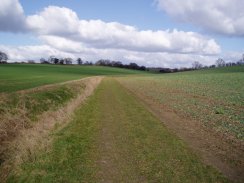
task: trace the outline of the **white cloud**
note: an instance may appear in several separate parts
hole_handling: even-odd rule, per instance
[[[107,23],[100,20],[92,20],[88,21],[79,19],[75,12],[67,8],[62,8],[53,6],[49,6],[39,13],[38,14],[27,17],[27,23],[30,29],[34,30],[39,35],[47,41],[47,43],[57,48],[61,48],[62,45],[65,46],[63,43],[65,39],[69,44],[67,45],[74,45],[79,50],[79,44],[87,45],[85,46],[103,49],[106,48],[121,49],[145,52],[166,52],[179,53],[210,54],[217,54],[220,52],[220,48],[216,42],[212,39],[207,38],[197,33],[191,32],[186,32],[175,30],[172,31],[166,30],[153,31],[149,30],[143,31],[139,30],[135,27],[114,22]],[[58,38],[59,36],[62,43],[58,43]]]
[[[227,62],[234,62],[238,61],[243,58],[244,50],[244,48],[242,52],[238,51],[229,51],[222,54],[221,57]]]
[[[31,59],[38,60],[43,57],[46,58],[52,55],[57,55],[61,57],[71,57],[74,55],[72,54],[55,49],[47,45],[43,45],[27,46],[10,46],[0,45],[0,50],[5,52],[8,54],[10,61],[25,61]]]
[[[244,13],[243,9],[244,5],[244,0],[203,0],[205,1],[199,0],[156,0],[158,7],[166,12],[166,13],[180,21],[191,23],[212,32],[228,35],[240,36],[244,36]]]
[[[25,18],[23,9],[21,5],[18,0],[1,0],[0,5],[0,31],[4,31],[17,32],[25,31],[26,27],[25,22]]]
[[[76,13],[69,9],[62,7],[50,6],[45,8],[44,9],[44,10],[37,14],[29,16],[26,19],[27,24],[32,31],[36,32],[41,35],[57,35],[64,36],[76,34],[78,33],[79,25],[79,19]]]
[[[212,39],[195,32],[187,32],[176,30],[160,30],[156,31],[148,30],[140,30],[133,26],[126,25],[116,22],[105,22],[101,20],[84,20],[80,19],[75,12],[70,9],[63,7],[50,6],[45,8],[41,12],[25,17],[21,6],[18,0],[2,0],[6,4],[0,7],[1,12],[6,12],[0,15],[0,22],[4,18],[9,20],[6,30],[0,29],[0,31],[8,31],[27,30],[38,37],[41,41],[43,45],[27,46],[10,46],[0,45],[0,50],[7,52],[11,60],[21,61],[31,59],[39,60],[42,56],[46,58],[52,55],[59,57],[70,57],[74,58],[81,57],[82,59],[94,61],[103,58],[107,58],[113,60],[119,60],[127,63],[132,62],[136,62],[141,65],[165,67],[174,67],[191,66],[191,63],[196,60],[201,61],[206,65],[214,63],[216,55],[220,53],[220,46]],[[14,28],[20,26],[17,22],[17,19],[23,25],[22,29]],[[10,11],[10,6],[14,7],[15,12]]]
[[[47,36],[39,36],[40,41],[41,40],[45,43],[51,46],[52,47],[62,51],[67,52],[73,53],[80,52],[85,48],[82,44],[82,43],[70,40],[63,37],[53,36],[45,35]]]
[[[122,61],[125,63],[135,62],[140,65],[144,65],[150,67],[172,67],[170,68],[177,67],[186,67],[186,66],[190,67],[192,62],[199,61],[205,65],[209,65],[214,64],[217,57],[215,56],[205,56],[189,54],[164,53],[137,52],[133,51],[123,50],[105,49],[85,48],[80,52],[72,53],[64,51],[59,50],[47,45],[31,46],[11,46],[13,47],[8,46],[0,45],[0,50],[6,52],[9,56],[11,61],[26,61],[27,59],[31,59],[38,60],[43,57],[47,58],[52,55],[59,57],[70,57],[75,59],[80,57],[84,60],[95,61],[101,59],[101,58]]]

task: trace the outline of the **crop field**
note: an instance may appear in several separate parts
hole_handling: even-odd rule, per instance
[[[8,182],[129,182],[243,182],[244,156],[244,66],[212,69],[168,74],[155,74],[146,72],[106,67],[88,66],[69,66],[16,64],[0,65],[0,179]]]
[[[28,64],[9,64],[5,65],[0,65],[0,92],[11,92],[26,89],[48,84],[58,83],[66,81],[80,79],[85,77],[101,75],[115,75],[136,74],[140,74],[143,72],[124,69],[106,67],[98,66],[83,66],[81,67],[56,65]]]
[[[166,125],[188,143],[194,149],[204,157],[206,162],[214,161],[219,162],[215,164],[218,168],[225,172],[231,172],[231,170],[235,170],[234,176],[243,176],[242,172],[244,163],[244,147],[243,147],[244,133],[244,67],[233,67],[231,68],[225,68],[202,71],[198,71],[143,77],[124,77],[118,79],[120,83],[132,92],[135,96],[139,97],[150,110],[161,119],[165,121]],[[230,166],[228,169],[227,163]]]
[[[235,67],[231,68],[224,68],[221,70],[216,70],[200,71],[180,73],[173,74],[159,75],[148,77],[129,77],[120,79],[121,82],[136,93],[140,92],[147,97],[167,106],[177,112],[197,120],[206,126],[214,129],[218,131],[223,131],[240,139],[244,140],[244,115],[243,111],[244,101],[244,67]]]

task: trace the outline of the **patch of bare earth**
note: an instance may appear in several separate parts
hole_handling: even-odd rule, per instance
[[[13,116],[11,116],[11,120],[5,119],[0,119],[1,123],[0,129],[4,129],[1,125],[7,124],[3,122],[7,120],[9,129],[5,129],[12,133],[1,133],[6,135],[1,142],[0,147],[1,152],[3,152],[1,156],[0,175],[0,180],[5,181],[9,174],[13,171],[18,171],[18,166],[24,161],[35,157],[35,153],[42,149],[47,150],[51,142],[50,132],[57,127],[61,128],[62,127],[69,122],[69,120],[72,116],[74,110],[86,100],[86,98],[90,96],[101,81],[103,77],[90,77],[88,78],[84,78],[80,80],[65,82],[65,84],[75,82],[83,82],[85,85],[85,89],[73,99],[66,104],[55,111],[48,111],[44,113],[38,117],[38,121],[32,126],[23,126],[29,123],[25,120],[29,120],[24,114]],[[20,91],[17,93],[21,94],[43,90],[54,87],[61,84],[55,84],[51,85],[43,86],[32,89]],[[11,135],[13,133],[16,135]]]
[[[146,96],[143,92],[137,91],[132,90],[124,85],[120,82],[123,86],[127,88],[131,93],[139,98],[147,109],[157,116],[166,126],[178,136],[186,142],[196,153],[200,155],[205,163],[212,166],[216,168],[232,181],[243,182],[244,180],[244,146],[243,141],[238,139],[234,139],[226,134],[217,132],[215,130],[208,128],[200,123],[179,114],[175,111],[165,104],[159,103],[159,101],[154,100],[150,97]]]

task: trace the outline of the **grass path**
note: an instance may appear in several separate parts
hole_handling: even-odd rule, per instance
[[[219,173],[212,168],[201,163],[197,156],[193,154],[185,144],[165,128],[162,123],[143,107],[139,101],[127,92],[119,83],[112,79],[104,79],[94,94],[87,100],[86,104],[77,110],[74,118],[69,125],[60,131],[53,134],[54,142],[49,152],[42,152],[37,157],[22,165],[22,170],[9,178],[9,182],[227,182]]]

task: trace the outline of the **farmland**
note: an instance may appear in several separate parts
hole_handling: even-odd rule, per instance
[[[5,165],[5,156],[16,155],[12,149],[18,149],[17,153],[23,153],[23,159],[17,163],[13,162],[14,158],[10,158],[10,164],[0,170],[5,171],[4,178],[7,182],[228,182],[233,180],[241,182],[243,178],[243,162],[244,118],[243,114],[244,98],[244,66],[165,74],[155,74],[138,71],[105,67],[87,66],[66,66],[15,64],[0,66],[0,90],[1,98],[0,103],[1,129],[4,125],[6,134],[1,131],[3,142],[7,141],[11,145],[12,141],[21,142],[23,137],[30,138],[34,131],[33,139],[29,145],[27,139],[25,143],[26,150],[21,149],[17,146],[13,148],[6,147],[1,153],[1,165]],[[12,140],[8,140],[6,135],[10,134]],[[44,132],[40,133],[42,126],[45,126]],[[103,77],[93,77],[98,75]]]
[[[244,103],[244,67],[234,67],[230,68],[226,68],[171,74],[157,76],[125,78],[125,77],[118,79],[122,85],[129,89],[135,96],[139,97],[150,110],[161,119],[164,120],[166,125],[183,139],[194,149],[203,156],[206,162],[210,163],[214,161],[216,166],[223,171],[237,177],[242,175],[243,163],[244,158],[243,154],[244,116],[243,109]],[[230,173],[233,169],[234,172]]]
[[[176,182],[180,181],[201,182],[226,182],[215,170],[202,164],[199,160],[186,146],[183,142],[173,135],[169,133],[165,127],[132,96],[114,80],[106,79],[101,84],[85,106],[77,110],[74,118],[68,126],[54,135],[55,140],[51,151],[47,153],[43,152],[33,161],[26,162],[22,166],[23,172],[20,172],[18,176],[11,177],[11,181],[19,180],[23,182],[64,182],[68,181],[73,182]]]
[[[0,92],[9,92],[21,90],[35,87],[48,84],[58,83],[66,81],[80,79],[86,77],[100,75],[115,75],[136,74],[140,74],[143,72],[124,69],[94,66],[84,66],[80,67],[56,65],[28,64],[8,64],[6,65],[1,65],[0,70]]]
[[[121,82],[133,91],[138,92],[140,91],[144,95],[160,103],[165,105],[183,115],[194,118],[202,123],[206,126],[208,126],[217,130],[226,132],[240,139],[244,138],[243,128],[244,118],[243,108],[244,102],[244,67],[234,67],[232,68],[226,68],[214,70],[200,71],[171,74],[158,76],[144,77],[122,78]]]

